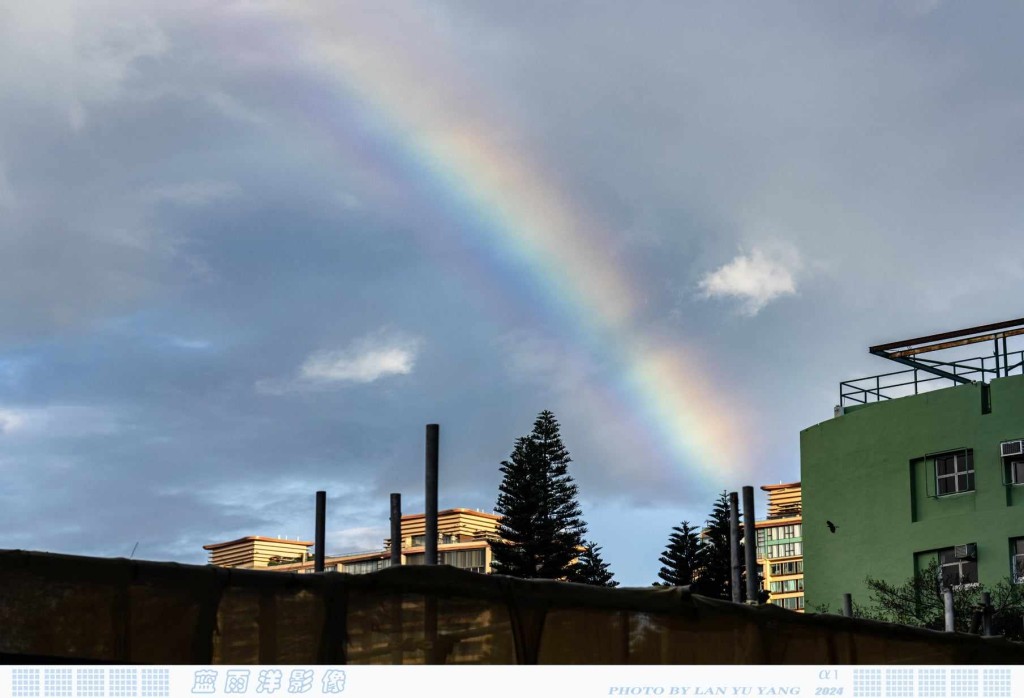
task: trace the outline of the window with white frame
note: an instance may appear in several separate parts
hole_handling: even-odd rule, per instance
[[[941,586],[945,589],[978,582],[978,571],[976,555],[966,553],[966,549],[975,550],[974,546],[958,546],[953,548],[947,548],[938,551],[938,557]]]
[[[1000,443],[1000,453],[1004,469],[1004,480],[1005,484],[1014,485],[1019,485],[1024,484],[1024,452],[1024,440],[1019,439]]]
[[[934,457],[936,481],[936,493],[940,496],[972,491],[975,489],[974,476],[973,451],[970,449],[938,455]]]
[[[1013,581],[1018,584],[1024,583],[1024,537],[1011,539],[1011,573]]]

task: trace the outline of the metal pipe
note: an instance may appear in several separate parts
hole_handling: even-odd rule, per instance
[[[731,597],[733,602],[738,603],[742,602],[742,583],[741,578],[742,562],[740,558],[739,541],[740,536],[739,515],[739,496],[737,492],[731,492],[729,496],[730,518],[730,550],[731,572]]]
[[[955,632],[954,603],[953,591],[950,589],[945,589],[943,593],[944,607],[945,631],[948,632]]]
[[[316,491],[315,548],[314,571],[318,573],[324,572],[325,554],[325,529],[326,507],[326,491]]]
[[[401,526],[401,493],[390,493],[390,525],[391,529],[390,548],[390,563],[392,567],[401,566],[401,551],[402,547]]]
[[[756,554],[757,542],[754,511],[754,492],[752,486],[744,486],[742,490],[743,500],[743,512],[746,570],[746,599],[747,603],[755,604],[759,601],[758,588],[758,573],[756,561]]]
[[[982,611],[982,635],[987,637],[992,635],[992,617],[991,594],[988,592],[983,592],[982,595],[981,600],[983,608]]]
[[[439,439],[439,424],[427,424],[426,429],[425,472],[425,565],[438,565],[438,489],[439,467],[438,461]]]
[[[853,618],[852,601],[852,595],[849,593],[843,593],[843,603],[842,610],[843,616],[849,618]]]

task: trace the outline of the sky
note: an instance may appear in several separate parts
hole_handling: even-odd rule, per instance
[[[866,351],[873,344],[1019,317],[1023,274],[1024,48],[1017,35],[1024,10],[1019,4],[906,3],[435,2],[13,2],[0,6],[0,480],[2,547],[204,563],[203,545],[249,535],[313,539],[314,491],[328,491],[328,553],[377,549],[387,535],[390,492],[401,492],[406,513],[423,511],[424,424],[441,424],[440,506],[493,510],[503,461],[542,409],[552,410],[560,422],[590,537],[623,585],[650,585],[673,525],[703,522],[721,491],[799,480],[799,431],[832,417],[840,381],[899,369]]]

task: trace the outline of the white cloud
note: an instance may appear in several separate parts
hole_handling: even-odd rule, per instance
[[[168,341],[175,347],[188,350],[203,350],[208,349],[213,345],[210,341],[199,339],[191,339],[173,336],[175,337],[170,337]]]
[[[799,253],[792,247],[775,246],[767,248],[755,248],[748,254],[741,253],[728,263],[705,275],[698,284],[705,298],[731,297],[743,301],[743,313],[754,316],[769,303],[780,297],[795,294],[797,289],[796,277],[803,265]]]
[[[384,539],[388,537],[390,532],[387,528],[379,526],[377,527],[357,527],[328,532],[326,549],[329,554],[348,554],[358,552],[378,551],[382,549]]]
[[[0,434],[8,434],[20,430],[25,424],[26,420],[26,416],[19,412],[12,410],[4,409],[0,411]]]
[[[303,362],[295,379],[286,381],[266,380],[257,382],[256,388],[260,392],[272,394],[329,387],[342,383],[367,384],[389,376],[410,374],[413,370],[418,353],[420,343],[418,339],[386,331],[381,331],[356,340],[346,348],[338,350],[322,350],[313,353]]]
[[[121,426],[120,422],[112,412],[100,408],[75,405],[55,405],[44,407],[28,408],[0,407],[0,436],[40,437],[49,439],[60,438],[70,438],[93,435],[110,435],[118,432]]]

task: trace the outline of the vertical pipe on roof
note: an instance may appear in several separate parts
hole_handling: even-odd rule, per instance
[[[742,487],[743,501],[744,537],[746,568],[746,590],[748,603],[758,603],[759,596],[757,587],[758,581],[758,572],[756,562],[757,543],[754,510],[754,494],[752,485]]]
[[[401,551],[402,547],[401,528],[401,493],[390,493],[390,519],[391,533],[390,562],[391,566],[401,566]]]
[[[326,491],[316,491],[315,548],[314,571],[319,573],[324,571],[325,553],[325,526],[326,504]]]
[[[733,602],[740,603],[742,599],[742,587],[741,573],[742,563],[739,548],[739,496],[737,492],[731,492],[729,496],[730,514],[730,550],[731,572],[731,597]]]
[[[438,490],[439,468],[438,458],[439,442],[439,424],[427,424],[426,429],[425,470],[425,565],[438,565],[438,553],[437,549],[438,535]]]

